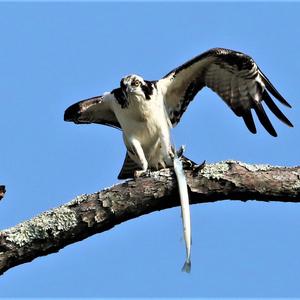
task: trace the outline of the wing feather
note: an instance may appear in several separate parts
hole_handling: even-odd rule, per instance
[[[263,97],[264,101],[268,107],[274,114],[277,118],[290,127],[293,127],[293,125],[279,109],[270,96],[267,92],[266,89],[263,94]]]
[[[242,116],[245,123],[250,132],[252,132],[254,135],[257,131],[256,130],[256,128],[253,118],[251,111],[252,110],[248,110],[242,115],[244,116]]]
[[[270,134],[271,135],[275,137],[277,136],[277,134],[268,117],[264,110],[263,105],[262,107],[261,103],[256,103],[256,106],[255,104],[254,109],[261,123],[264,127]]]
[[[227,49],[219,48],[214,48],[196,57],[168,73],[167,75],[157,82],[163,92],[166,108],[173,126],[176,126],[188,105],[202,88],[206,86],[218,94],[233,111],[237,116],[242,117],[247,127],[252,133],[256,133],[256,128],[251,111],[253,109],[256,113],[259,120],[267,131],[274,136],[278,136],[268,117],[262,105],[263,100],[265,102],[272,113],[280,120],[292,128],[293,125],[279,109],[268,94],[267,90],[280,102],[286,106],[291,107],[289,103],[283,98],[259,68],[251,57],[243,53]]]
[[[101,124],[113,127],[120,129],[121,127],[112,109],[112,103],[110,103],[116,99],[112,93],[107,93],[106,95],[93,97],[85,100],[80,101],[74,104],[67,108],[64,114],[64,120],[66,121],[73,122],[77,124],[88,124],[92,123]]]
[[[278,100],[284,105],[290,108],[291,108],[291,106],[282,96],[276,89],[269,80],[259,68],[259,72],[263,80],[263,81],[267,88],[270,93]]]

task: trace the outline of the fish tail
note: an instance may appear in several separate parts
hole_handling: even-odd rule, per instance
[[[189,259],[187,259],[184,264],[181,270],[182,270],[182,272],[190,273],[191,271],[191,260]]]

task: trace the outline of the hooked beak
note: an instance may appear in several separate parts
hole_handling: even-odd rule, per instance
[[[136,90],[131,86],[127,85],[126,88],[126,92],[128,93],[132,93]]]
[[[122,91],[126,94],[134,92],[134,90],[132,86],[124,83],[123,79],[121,82],[121,87]]]

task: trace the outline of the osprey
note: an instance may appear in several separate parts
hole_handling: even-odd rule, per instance
[[[263,102],[276,117],[288,126],[293,127],[293,125],[279,109],[272,99],[270,94],[285,106],[291,107],[289,103],[283,98],[260,69],[251,57],[243,53],[223,48],[213,48],[199,55],[173,70],[159,80],[153,81],[146,80],[137,75],[130,75],[121,79],[120,86],[108,93],[81,101],[72,105],[65,111],[64,120],[80,124],[94,123],[108,125],[122,130],[124,142],[127,149],[126,157],[118,178],[123,179],[139,176],[149,170],[156,170],[167,167],[173,166],[173,160],[175,153],[171,143],[170,134],[170,128],[175,127],[178,123],[189,104],[203,87],[209,87],[219,95],[237,116],[242,118],[250,132],[256,133],[256,127],[253,119],[252,112],[256,113],[260,122],[271,136],[278,136],[263,107]]]
[[[191,272],[191,227],[188,192],[186,180],[182,166],[182,162],[178,157],[170,137],[170,128],[175,127],[180,120],[188,105],[202,88],[206,86],[210,88],[220,96],[238,117],[242,117],[247,127],[252,133],[256,133],[256,127],[252,115],[252,109],[256,112],[259,120],[267,131],[273,136],[278,136],[261,104],[264,102],[277,118],[289,126],[293,126],[276,105],[269,94],[269,92],[280,102],[286,106],[291,107],[287,101],[282,97],[259,68],[251,57],[240,52],[219,48],[215,48],[201,54],[168,73],[162,79],[155,81],[148,81],[137,75],[130,75],[121,79],[120,86],[108,93],[78,102],[72,105],[65,111],[64,120],[73,122],[77,124],[94,123],[108,125],[122,130],[124,142],[127,149],[126,157],[118,178],[123,179],[140,176],[148,170],[155,170],[173,166],[178,182],[182,214],[184,236],[186,247],[186,258],[182,271]],[[195,164],[185,158],[183,162]]]

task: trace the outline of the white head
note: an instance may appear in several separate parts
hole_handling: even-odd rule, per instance
[[[134,94],[135,95],[143,96],[145,99],[149,100],[151,95],[152,95],[153,90],[153,86],[152,82],[145,80],[140,76],[133,74],[134,75],[130,75],[123,77],[120,83],[121,88],[126,95]]]

